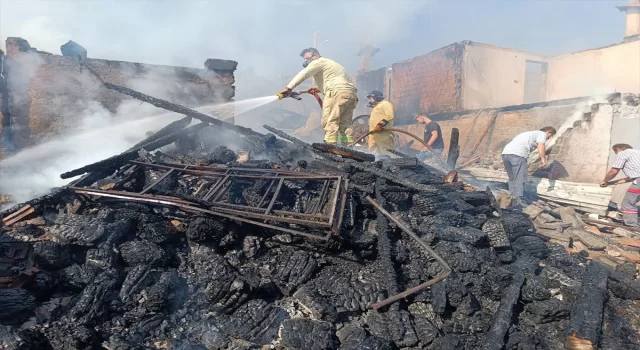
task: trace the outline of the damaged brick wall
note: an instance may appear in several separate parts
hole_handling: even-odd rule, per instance
[[[96,59],[82,59],[75,57],[54,55],[33,49],[26,40],[19,38],[8,38],[6,43],[8,62],[8,104],[7,109],[12,118],[13,125],[11,129],[17,149],[32,145],[52,136],[59,134],[62,130],[76,123],[83,114],[96,112],[98,108],[114,115],[128,98],[114,91],[105,89],[100,82],[86,67],[90,67],[104,81],[134,89],[153,96],[191,107],[195,107],[232,101],[235,93],[234,73],[238,62],[210,59],[205,62],[205,69],[164,66]]]
[[[394,104],[397,115],[395,119],[410,121],[414,113],[441,113],[462,110],[463,106],[462,95],[462,82],[464,43],[456,43],[407,61],[392,64],[392,95],[391,100]]]

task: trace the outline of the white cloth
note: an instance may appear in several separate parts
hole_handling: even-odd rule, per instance
[[[522,133],[516,136],[511,142],[507,144],[503,150],[502,154],[507,155],[516,155],[524,158],[528,158],[529,154],[536,149],[538,143],[544,144],[546,141],[546,133],[542,131],[536,130],[538,131],[530,131]]]

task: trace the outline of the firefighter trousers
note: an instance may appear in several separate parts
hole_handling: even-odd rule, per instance
[[[323,103],[322,124],[324,132],[324,142],[334,144],[339,141],[342,143],[350,143],[354,142],[352,126],[353,113],[356,107],[358,100],[356,95],[356,91],[346,90],[338,90],[334,91],[330,91],[325,95],[325,99]]]

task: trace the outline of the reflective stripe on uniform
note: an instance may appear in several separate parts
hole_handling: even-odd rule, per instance
[[[324,142],[329,143],[337,143],[338,141],[338,137],[333,135],[331,136],[325,136],[324,141]]]
[[[640,189],[631,188],[631,187],[626,191],[628,192],[638,194],[640,194]]]

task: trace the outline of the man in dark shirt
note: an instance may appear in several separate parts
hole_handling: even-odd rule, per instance
[[[417,123],[421,124],[425,124],[424,136],[424,142],[432,148],[435,155],[430,155],[429,148],[424,147],[418,156],[418,160],[423,161],[431,156],[435,156],[440,157],[444,149],[444,142],[442,137],[442,133],[439,124],[429,118],[425,115],[418,114],[414,118]]]

